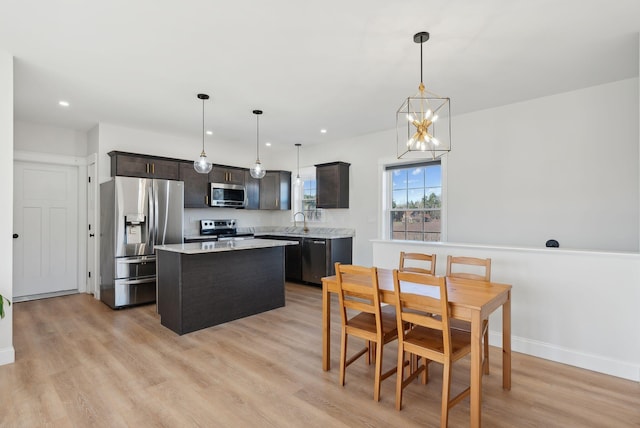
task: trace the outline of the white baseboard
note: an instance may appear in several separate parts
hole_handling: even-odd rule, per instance
[[[9,347],[0,349],[0,366],[3,365],[10,364],[15,362],[15,351],[13,347]]]
[[[575,350],[547,343],[519,337],[512,336],[512,351],[518,352],[537,357],[618,377],[638,382],[640,382],[640,365]],[[489,342],[491,346],[502,347],[502,334],[489,331]]]

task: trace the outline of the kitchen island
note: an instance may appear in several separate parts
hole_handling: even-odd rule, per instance
[[[181,335],[187,333],[284,306],[285,302],[284,289],[285,278],[284,261],[284,248],[288,245],[297,245],[297,241],[267,240],[257,240],[249,239],[156,246],[157,292],[157,307],[162,325]]]

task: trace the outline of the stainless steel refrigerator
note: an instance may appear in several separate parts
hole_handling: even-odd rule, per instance
[[[154,302],[156,298],[156,258],[154,252],[154,245],[183,243],[183,215],[184,183],[179,181],[123,177],[116,177],[100,185],[100,238],[100,299],[113,309],[127,306]]]

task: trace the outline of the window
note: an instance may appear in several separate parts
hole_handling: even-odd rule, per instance
[[[316,196],[317,192],[316,181],[315,179],[305,179],[303,185],[302,209],[305,213],[315,211],[316,207]]]
[[[315,177],[315,167],[300,168],[300,175],[303,183],[299,186],[294,184],[294,207],[293,214],[301,210],[305,215],[307,222],[317,222],[322,221],[322,216],[323,210],[316,208],[316,203],[317,187]]]
[[[442,190],[441,167],[440,161],[391,166],[386,167],[387,174],[390,176],[391,204],[388,211],[390,215],[390,239],[421,241],[440,241],[441,233],[441,206]]]

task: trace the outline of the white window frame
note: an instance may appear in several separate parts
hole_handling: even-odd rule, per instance
[[[304,182],[307,180],[315,180],[315,166],[310,167],[300,168],[300,173],[301,183],[297,185],[294,177],[292,180],[293,192],[292,217],[292,221],[294,221],[293,217],[296,212],[304,212],[302,200],[304,192]],[[307,223],[318,223],[324,221],[324,216],[323,209],[316,208],[317,216],[307,216],[306,219]],[[300,220],[299,216],[297,220]]]
[[[386,169],[389,167],[397,167],[408,166],[423,161],[428,163],[429,159],[413,159],[409,160],[387,159],[379,160],[379,183],[381,183],[380,196],[379,226],[380,240],[391,240],[391,224],[390,220],[392,200],[392,180],[391,173]],[[447,164],[447,156],[440,157],[441,173],[441,182],[442,186],[441,193],[441,229],[440,242],[447,242],[448,238],[448,220],[447,222],[448,205]],[[437,242],[435,241],[407,241],[410,242]]]

